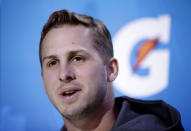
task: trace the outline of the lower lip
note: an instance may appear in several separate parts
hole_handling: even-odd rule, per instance
[[[78,91],[73,94],[71,95],[66,96],[68,95],[65,96],[63,95],[60,95],[62,99],[63,100],[67,103],[70,103],[76,100],[77,100],[78,97],[81,91]]]

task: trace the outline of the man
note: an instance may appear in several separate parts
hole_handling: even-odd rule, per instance
[[[62,115],[65,125],[61,130],[66,131],[125,131],[129,130],[134,131],[160,131],[164,130],[175,131],[180,131],[184,130],[181,124],[179,112],[177,110],[161,101],[145,101],[137,100],[125,97],[114,98],[112,83],[118,75],[118,62],[113,56],[113,48],[110,34],[104,23],[89,16],[73,13],[66,10],[60,10],[52,14],[42,30],[39,53],[42,70],[42,75],[44,87],[47,94],[52,103]]]

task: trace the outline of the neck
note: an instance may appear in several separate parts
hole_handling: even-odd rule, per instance
[[[99,109],[92,113],[87,117],[87,116],[84,118],[77,121],[70,121],[67,119],[63,118],[68,131],[109,131],[112,127],[114,123],[116,118],[114,110],[114,98],[112,86],[111,88],[110,86],[107,94],[102,105]]]

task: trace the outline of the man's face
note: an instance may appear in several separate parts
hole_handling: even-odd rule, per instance
[[[102,104],[104,100],[103,100],[107,92],[107,68],[100,56],[96,50],[93,46],[94,43],[92,38],[90,29],[86,28],[82,26],[76,26],[64,25],[64,26],[50,30],[43,41],[42,54],[42,74],[45,90],[48,96],[54,105],[59,111],[64,116],[69,118],[90,112],[95,109]]]

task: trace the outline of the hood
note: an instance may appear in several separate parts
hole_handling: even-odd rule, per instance
[[[116,121],[111,131],[161,131],[184,131],[184,129],[182,126],[180,117],[180,113],[174,108],[168,104],[161,100],[153,101],[151,101],[139,100],[127,97],[119,97],[115,99],[115,106],[119,111],[119,113]]]

